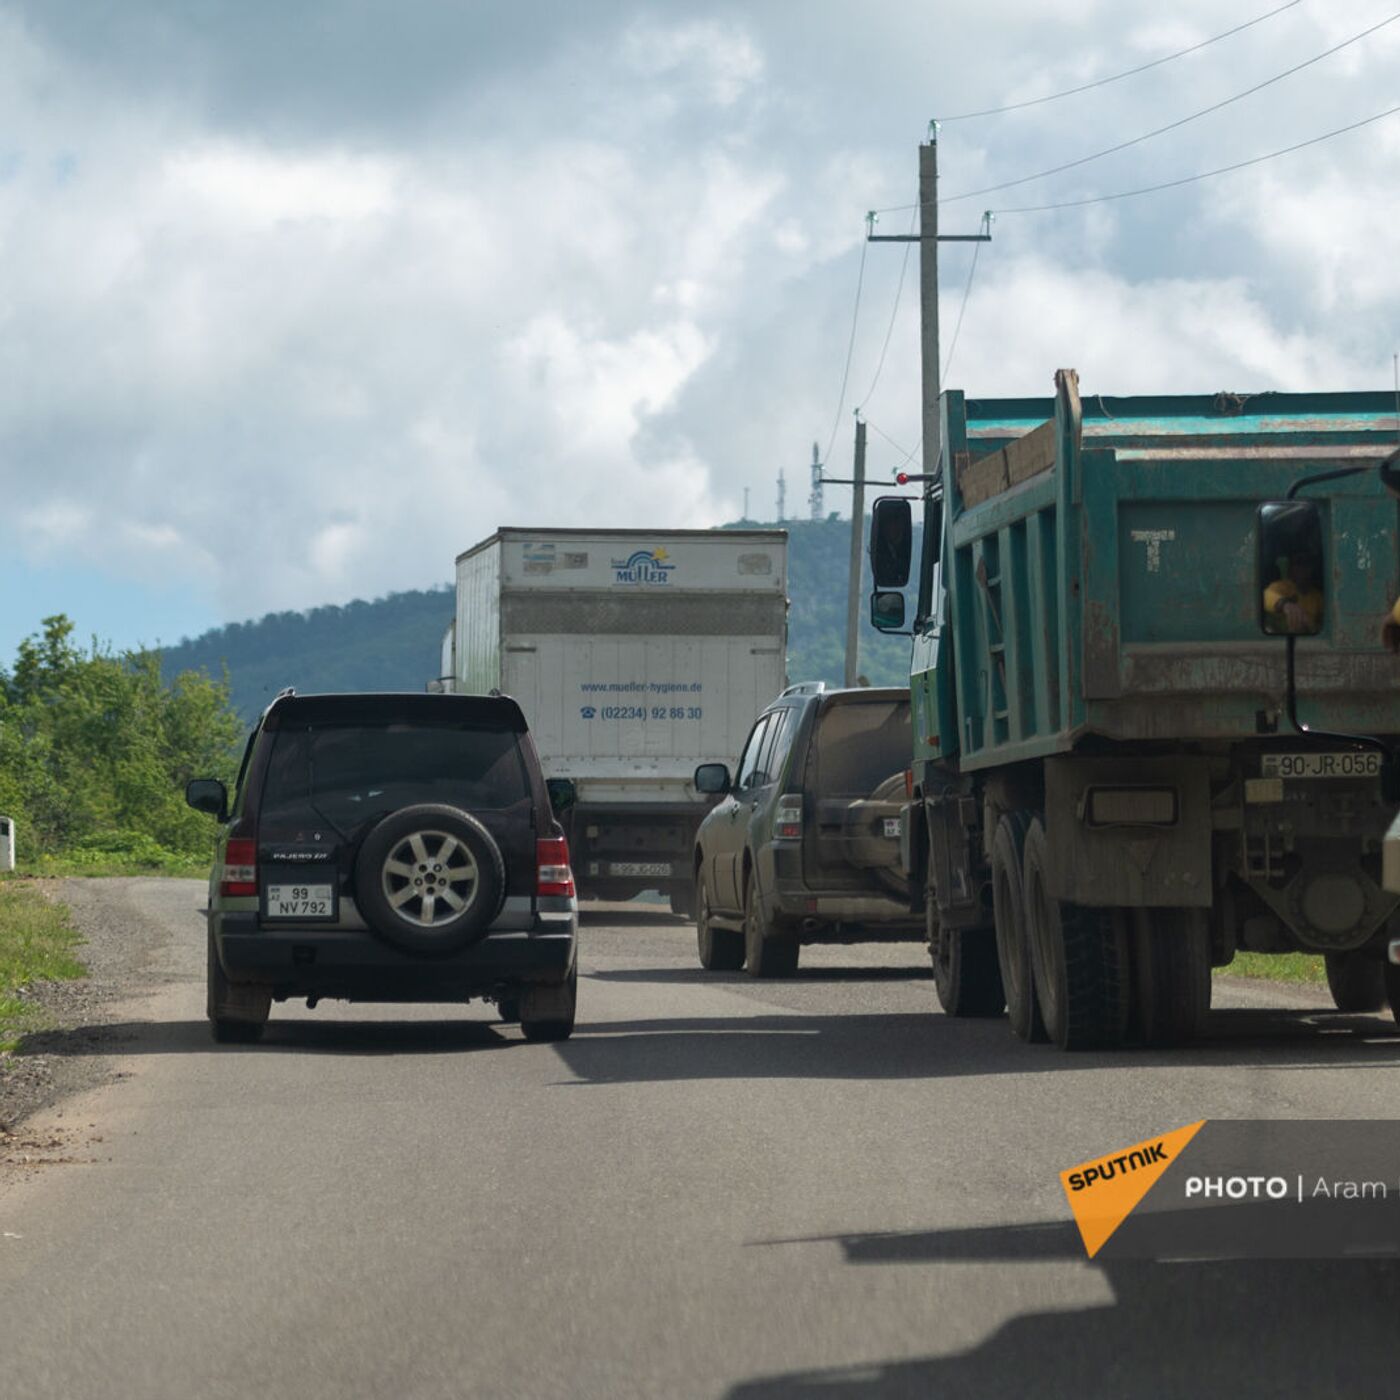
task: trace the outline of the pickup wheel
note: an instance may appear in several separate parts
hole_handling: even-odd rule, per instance
[[[991,871],[997,960],[1011,1029],[1019,1039],[1029,1042],[1043,1042],[1047,1037],[1037,1000],[1026,915],[1022,873],[1025,838],[1030,819],[1025,812],[1013,812],[1002,817],[995,833],[991,855]]]
[[[563,982],[555,984],[527,984],[522,990],[519,1004],[521,1029],[526,1040],[537,1042],[555,1042],[568,1040],[575,1027],[577,992],[577,966],[576,962]]]
[[[1129,916],[1136,1019],[1144,1045],[1167,1046],[1191,1040],[1201,1032],[1211,1001],[1211,963],[1209,927],[1203,912],[1187,909],[1135,909],[1123,912]]]
[[[702,870],[697,872],[695,890],[697,941],[700,965],[707,971],[738,971],[744,964],[745,952],[744,935],[734,930],[714,926],[711,921],[711,909],[708,890]]]
[[[1358,951],[1325,955],[1326,978],[1337,1011],[1351,1013],[1364,1013],[1380,1011],[1387,1003],[1387,993],[1385,974],[1386,963],[1373,956],[1367,956]]]
[[[230,982],[222,969],[211,929],[207,936],[207,1014],[214,1040],[219,1043],[254,1043],[262,1037],[270,1013],[271,993],[268,988]]]
[[[1048,844],[1041,820],[1033,818],[1026,832],[1023,871],[1023,884],[1037,998],[1048,1037],[1063,1050],[1111,1048],[1121,1044],[1127,1025],[1130,987],[1126,932],[1110,911],[1072,905],[1050,897],[1047,877]]]
[[[797,937],[785,928],[766,918],[755,882],[751,874],[745,882],[744,903],[744,943],[746,968],[750,976],[757,978],[783,978],[795,976],[798,966],[800,947]]]

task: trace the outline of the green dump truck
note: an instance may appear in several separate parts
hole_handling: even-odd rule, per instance
[[[1386,393],[1081,398],[1074,371],[1059,372],[1055,399],[942,400],[942,460],[918,499],[883,497],[872,512],[873,622],[884,631],[911,630],[914,763],[902,837],[911,887],[926,912],[938,997],[949,1015],[1008,1015],[1016,1035],[1069,1049],[1182,1040],[1196,1033],[1210,1004],[1211,968],[1229,964],[1237,951],[1322,953],[1339,1010],[1400,1010],[1400,968],[1386,962],[1387,942],[1400,933],[1400,897],[1382,888],[1382,844],[1400,798],[1394,749],[1400,730],[1400,661],[1381,646],[1380,625],[1400,590],[1395,479],[1397,403]],[[911,578],[915,506],[922,510],[921,554]]]

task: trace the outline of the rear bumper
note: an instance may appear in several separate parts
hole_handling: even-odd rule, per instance
[[[465,951],[446,957],[415,956],[398,950],[367,931],[336,929],[260,929],[254,913],[224,912],[210,914],[215,947],[224,971],[231,981],[268,986],[277,999],[306,996],[384,1002],[455,1001],[526,983],[557,983],[564,980],[576,961],[576,916],[572,914],[529,931],[495,931]]]
[[[802,877],[802,850],[795,845],[774,847],[775,886],[771,899],[771,913],[787,921],[812,921],[815,925],[848,927],[878,925],[882,936],[894,937],[906,932],[911,936],[924,936],[923,917],[912,912],[908,900],[882,890],[826,890],[810,887]],[[808,927],[807,934],[820,936],[821,929]],[[834,937],[841,938],[842,930],[835,930]]]

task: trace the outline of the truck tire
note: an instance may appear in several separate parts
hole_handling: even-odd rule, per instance
[[[207,960],[206,971],[207,1003],[206,1008],[213,1038],[218,1043],[254,1043],[262,1037],[270,1013],[271,993],[269,988],[230,982],[219,961],[214,938],[211,929],[207,935]]]
[[[1025,1042],[1043,1042],[1047,1038],[1036,995],[1025,909],[1023,883],[1024,843],[1030,817],[1022,811],[1002,815],[994,837],[991,855],[991,877],[995,925],[995,947],[1011,1031]]]
[[[669,903],[671,912],[680,918],[690,919],[695,916],[696,908],[693,887],[678,884],[670,887],[669,894]]]
[[[1048,844],[1041,819],[1033,818],[1026,832],[1023,869],[1023,886],[1037,998],[1047,1035],[1062,1051],[1117,1047],[1123,1040],[1127,1022],[1130,984],[1126,933],[1110,911],[1064,903],[1049,896],[1048,871]]]
[[[1359,950],[1349,952],[1325,955],[1326,978],[1337,1011],[1351,1013],[1366,1013],[1380,1011],[1387,1003],[1387,992],[1385,978],[1385,963],[1377,957],[1365,955]]]
[[[800,946],[796,934],[766,917],[754,878],[750,875],[746,880],[744,896],[744,938],[745,966],[750,976],[757,978],[786,978],[796,975],[799,960]]]
[[[449,805],[419,804],[389,814],[368,833],[356,858],[355,883],[358,907],[368,926],[386,942],[408,953],[449,956],[480,941],[499,912],[504,899],[506,882],[504,862],[499,846],[484,825],[471,814]]]
[[[1134,997],[1137,1026],[1145,1046],[1168,1046],[1192,1040],[1201,1033],[1210,1006],[1212,985],[1210,935],[1204,912],[1188,909],[1137,909],[1127,911],[1131,937]]]
[[[695,902],[698,952],[701,966],[708,971],[737,971],[743,967],[745,956],[744,934],[731,929],[716,927],[711,922],[708,890],[702,870],[697,872]]]
[[[576,962],[562,983],[531,983],[523,987],[520,1002],[520,1023],[525,1039],[534,1042],[556,1042],[568,1039],[574,1030],[576,1015],[577,985],[577,966]]]

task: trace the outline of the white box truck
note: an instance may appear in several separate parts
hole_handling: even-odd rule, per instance
[[[456,620],[443,645],[443,678],[434,689],[511,695],[524,710],[566,829],[581,897],[623,899],[647,889],[666,892],[676,912],[691,912],[695,830],[710,804],[691,784],[695,766],[706,761],[734,762],[757,714],[785,685],[787,620],[786,531],[714,530],[651,531],[502,528],[457,558]]]

